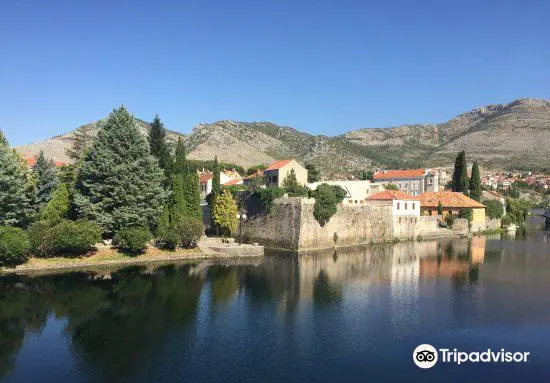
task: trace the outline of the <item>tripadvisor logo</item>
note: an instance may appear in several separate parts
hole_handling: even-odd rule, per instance
[[[421,368],[426,369],[433,367],[438,361],[439,356],[441,356],[441,362],[448,363],[455,363],[459,365],[463,363],[523,363],[528,362],[528,357],[531,352],[512,352],[502,349],[498,351],[491,351],[491,349],[481,352],[462,352],[455,349],[439,349],[439,352],[432,346],[428,344],[422,344],[413,351],[413,360],[416,365]]]
[[[432,346],[428,344],[422,344],[415,349],[413,353],[413,360],[416,365],[421,368],[426,369],[433,367],[437,362],[438,358],[438,354],[436,349]]]

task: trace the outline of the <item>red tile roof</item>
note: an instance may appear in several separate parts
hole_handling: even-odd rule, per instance
[[[36,156],[27,156],[23,155],[22,157],[25,162],[29,168],[35,165],[36,161]],[[65,163],[60,161],[55,161],[54,164],[57,167],[65,165]]]
[[[205,183],[213,177],[213,174],[210,172],[204,172],[206,173],[202,173],[199,175],[199,179],[200,183]]]
[[[425,208],[427,207],[436,208],[440,201],[443,208],[484,208],[484,205],[464,195],[463,193],[446,191],[442,191],[438,192],[425,192],[415,198],[417,200],[421,202],[421,207]]]
[[[224,184],[224,186],[228,186],[242,184],[243,182],[243,180],[241,179],[233,179],[229,181]]]
[[[385,190],[380,192],[379,192],[367,197],[367,200],[379,201],[400,200],[416,200],[413,196],[399,190]]]
[[[286,160],[282,160],[276,161],[270,164],[265,170],[275,170],[279,169],[288,164],[288,163],[292,161],[292,159],[284,159]]]
[[[399,179],[422,178],[425,173],[425,169],[407,169],[403,170],[388,170],[374,173],[373,180],[384,180]]]

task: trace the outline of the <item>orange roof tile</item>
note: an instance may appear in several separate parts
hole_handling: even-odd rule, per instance
[[[286,159],[282,160],[276,161],[270,164],[265,170],[276,170],[281,168],[289,163],[293,159]]]
[[[243,182],[243,180],[241,179],[233,179],[229,181],[224,184],[224,186],[228,186],[242,184]]]
[[[206,173],[202,173],[199,175],[199,179],[200,183],[205,183],[213,177],[213,174],[210,172],[204,172]]]
[[[428,207],[437,207],[440,201],[443,208],[484,208],[484,205],[468,197],[462,193],[457,192],[443,191],[438,192],[427,192],[423,193],[415,198],[416,200],[420,201],[423,208]]]
[[[367,200],[381,201],[392,200],[416,200],[413,196],[399,190],[385,190],[380,192],[379,192],[367,197]]]
[[[400,179],[419,178],[423,177],[425,173],[425,169],[407,169],[403,170],[388,170],[374,173],[373,180],[381,180]]]
[[[25,162],[29,168],[34,166],[36,162],[36,156],[29,156],[23,155],[22,157]],[[60,161],[55,161],[54,164],[57,167],[65,165],[65,163]]]

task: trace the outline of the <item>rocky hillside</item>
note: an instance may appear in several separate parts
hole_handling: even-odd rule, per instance
[[[439,166],[452,164],[457,152],[464,148],[467,152],[469,161],[476,159],[486,166],[507,169],[515,168],[550,169],[550,101],[533,99],[520,99],[508,104],[490,105],[460,115],[445,123],[424,125],[406,125],[392,128],[362,129],[334,137],[310,135],[288,127],[283,127],[267,122],[245,122],[221,121],[211,124],[198,124],[189,136],[169,131],[170,140],[175,141],[179,135],[186,141],[190,158],[208,160],[217,155],[220,161],[236,163],[245,167],[260,163],[268,163],[276,159],[294,157],[304,162],[312,162],[326,173],[369,169],[374,166],[391,167]],[[42,148],[46,155],[60,161],[69,162],[64,150],[72,144],[75,131],[46,140],[17,148],[22,153],[36,153]],[[77,128],[95,134],[100,126],[100,121]],[[146,133],[149,127],[148,123],[138,120],[142,133]]]
[[[469,160],[477,159],[487,167],[512,168],[522,167],[531,169],[544,168],[550,169],[550,101],[537,99],[520,99],[508,104],[488,105],[460,115],[445,123],[433,125],[411,125],[381,129],[363,129],[349,132],[341,137],[360,146],[373,155],[378,162],[399,166],[439,165],[443,163],[451,163],[460,149],[466,150]]]

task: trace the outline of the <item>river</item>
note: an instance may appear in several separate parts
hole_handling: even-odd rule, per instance
[[[368,248],[297,257],[273,254],[261,261],[242,264],[215,265],[206,263],[68,273],[45,276],[13,276],[0,278],[0,380],[8,382],[86,382],[90,381],[137,382],[164,381],[282,382],[411,381],[434,382],[499,381],[550,381],[550,231],[528,230],[513,236],[493,236],[372,246]],[[528,361],[515,363],[437,363],[432,369],[419,369],[413,361],[413,350],[420,344],[467,352],[494,350],[529,352]]]

